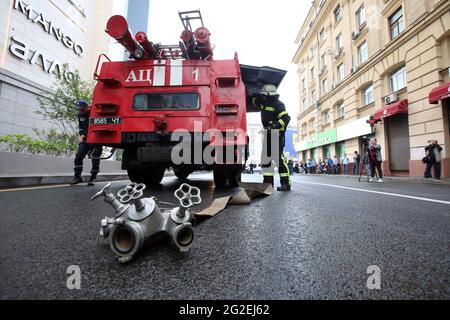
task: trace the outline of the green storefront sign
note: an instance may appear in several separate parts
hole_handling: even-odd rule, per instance
[[[319,146],[331,144],[336,142],[337,140],[337,130],[335,129],[331,129],[327,131],[317,135],[313,138],[312,139],[308,139],[306,143],[306,148],[309,149],[319,147]]]

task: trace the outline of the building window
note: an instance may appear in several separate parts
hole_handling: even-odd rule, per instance
[[[304,77],[302,80],[302,88],[300,89],[305,90],[306,88],[306,80]]]
[[[322,43],[325,39],[325,30],[326,29],[322,28],[319,33],[319,41]]]
[[[335,8],[334,13],[335,23],[338,23],[342,18],[342,9],[339,3],[338,6]]]
[[[326,94],[328,91],[328,86],[327,79],[324,79],[321,84],[322,90],[322,96]]]
[[[370,86],[363,90],[363,105],[366,106],[374,102],[374,90],[373,85],[370,85]]]
[[[302,130],[301,135],[303,136],[307,135],[308,131],[307,133],[307,125],[305,122],[302,126]]]
[[[336,38],[336,49],[341,49],[343,48],[342,33],[340,33]]]
[[[392,73],[389,77],[391,92],[395,92],[401,89],[406,87],[407,83],[406,82],[406,71],[405,66],[404,66]]]
[[[345,76],[344,65],[344,63],[341,63],[337,68],[337,76],[338,82],[343,81]]]
[[[365,21],[365,14],[364,5],[363,5],[356,11],[355,15],[356,19],[356,25],[360,30]]]
[[[344,107],[344,103],[342,102],[341,102],[336,106],[337,114],[337,118],[343,117],[345,113]]]
[[[331,121],[331,116],[329,110],[326,110],[323,114],[323,120],[324,124],[329,124]]]
[[[311,79],[313,80],[315,76],[315,71],[313,66],[311,69]]]
[[[308,128],[310,133],[313,133],[315,131],[315,127],[314,125],[315,119],[311,119],[308,124]]]
[[[390,34],[392,40],[398,37],[399,34],[404,31],[405,26],[404,24],[404,20],[402,7],[401,7],[389,17]]]
[[[315,90],[312,90],[311,93],[311,97],[312,105],[316,104],[317,100],[316,98],[316,94]]]
[[[366,41],[364,41],[358,48],[359,65],[360,64],[362,64],[368,60],[368,50]]]
[[[322,70],[327,64],[327,54],[325,51],[321,56],[321,64]]]
[[[306,99],[303,99],[302,102],[303,112],[307,110],[308,109],[306,101]]]

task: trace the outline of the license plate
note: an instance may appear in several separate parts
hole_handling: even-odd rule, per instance
[[[89,123],[89,124],[96,125],[118,124],[120,124],[122,123],[122,118],[120,117],[101,117],[97,118],[90,118]]]

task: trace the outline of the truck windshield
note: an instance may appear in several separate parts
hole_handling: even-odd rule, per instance
[[[194,93],[148,93],[144,94],[139,94],[135,95],[133,103],[133,110],[140,111],[163,110],[191,110],[199,108],[199,98],[198,94]]]

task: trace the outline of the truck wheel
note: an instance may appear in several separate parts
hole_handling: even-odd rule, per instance
[[[174,168],[174,173],[177,178],[181,180],[185,180],[190,174],[191,172],[185,170]]]
[[[239,167],[229,171],[227,178],[228,182],[230,185],[231,186],[236,186],[240,185],[238,184],[241,180],[241,175],[243,168],[239,166]]]
[[[165,169],[164,167],[149,167],[145,169],[147,170],[142,170],[128,169],[128,175],[131,181],[133,182],[140,183],[144,183],[147,187],[159,185],[163,178],[164,177]]]
[[[218,187],[223,187],[226,185],[227,177],[227,172],[223,170],[216,169],[215,168],[213,172],[214,182],[217,188]]]

